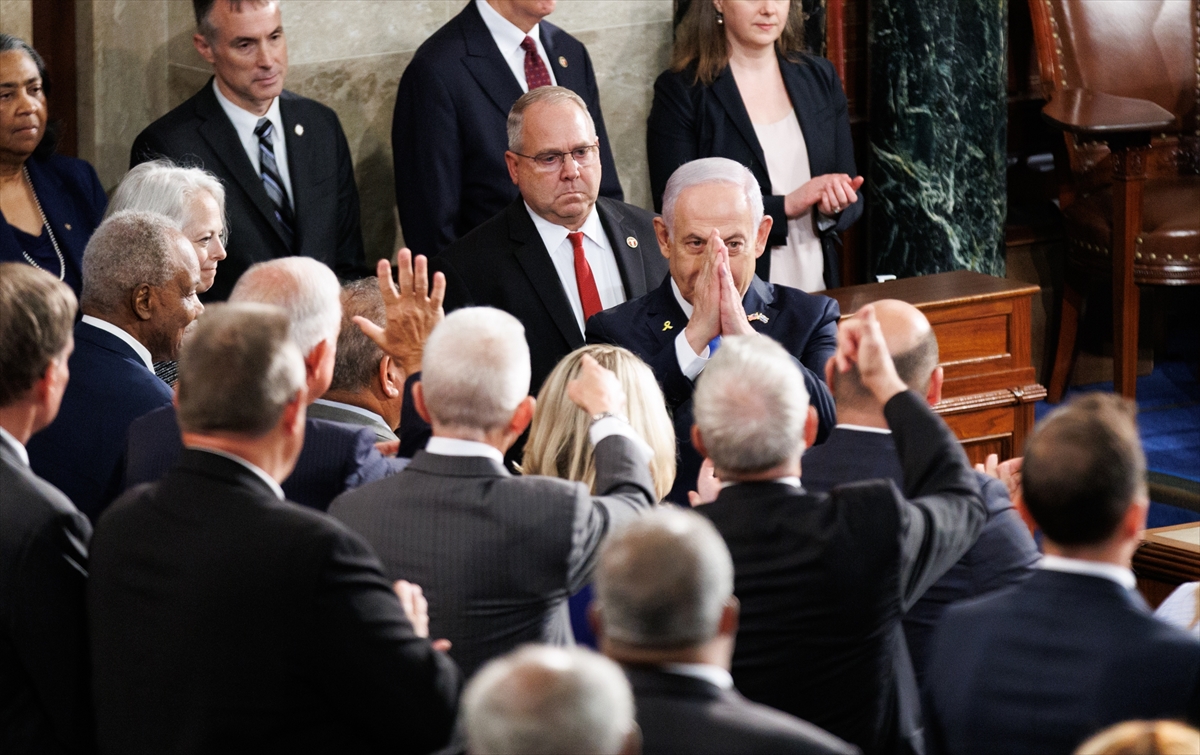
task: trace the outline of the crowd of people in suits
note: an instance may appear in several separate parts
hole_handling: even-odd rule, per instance
[[[131,168],[108,199],[88,164],[54,154],[43,59],[24,41],[0,33],[0,753],[356,752],[585,753],[1049,753],[1196,752],[1200,741],[1200,603],[1189,585],[1151,616],[1129,568],[1148,510],[1145,461],[1130,403],[1092,394],[1047,416],[1019,459],[972,469],[957,439],[935,413],[943,381],[933,327],[916,307],[887,299],[847,316],[820,289],[837,283],[837,238],[862,212],[842,85],[828,62],[803,52],[798,1],[694,0],[679,27],[670,69],[657,80],[646,145],[656,213],[624,203],[587,48],[546,20],[555,0],[473,0],[418,50],[400,81],[393,124],[397,206],[408,249],[367,269],[350,148],[332,109],[284,90],[288,50],[278,0],[196,0],[196,47],[215,75],[196,95],[146,128],[132,146]]]

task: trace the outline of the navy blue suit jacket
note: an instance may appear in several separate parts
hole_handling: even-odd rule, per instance
[[[71,286],[78,298],[81,292],[81,276],[83,252],[92,234],[101,221],[107,205],[107,197],[93,167],[83,160],[59,155],[51,155],[44,159],[30,158],[26,164],[36,195],[65,259],[64,281]],[[25,262],[21,247],[7,222],[0,213],[0,262]],[[59,270],[52,268],[50,272],[55,275]]]
[[[641,297],[595,315],[587,321],[586,342],[616,344],[634,352],[651,366],[662,387],[668,407],[673,413],[680,458],[674,487],[668,496],[668,500],[687,505],[687,491],[694,489],[702,460],[691,444],[693,383],[681,372],[676,355],[674,341],[689,321],[674,295],[669,274],[658,288]],[[818,443],[835,423],[835,411],[832,397],[823,380],[825,362],[835,353],[837,328],[840,312],[837,302],[827,296],[809,294],[792,288],[770,284],[755,276],[742,302],[746,314],[762,313],[767,321],[755,320],[750,323],[755,330],[778,341],[799,363],[812,404],[816,407],[820,423]]]
[[[473,2],[469,1],[465,8],[419,47],[400,79],[393,118],[392,133],[396,200],[405,243],[416,254],[433,255],[504,209],[519,196],[503,161],[507,146],[506,116],[522,91]],[[595,75],[587,50],[577,39],[544,20],[537,26],[557,83],[577,93],[584,100],[595,123],[602,165],[601,195],[616,200],[624,199],[602,114]]]
[[[326,510],[333,499],[343,492],[396,473],[404,467],[399,459],[383,457],[375,447],[375,434],[368,428],[307,417],[303,448],[292,473],[281,485],[288,500],[322,511]],[[130,429],[125,475],[126,489],[142,483],[158,481],[168,472],[184,449],[174,407],[168,406],[140,418]]]
[[[74,328],[75,348],[69,360],[70,380],[64,394],[58,416],[52,424],[32,437],[27,446],[33,471],[66,494],[92,522],[122,491],[123,454],[130,425],[137,418],[172,401],[172,392],[145,364],[133,349],[118,337],[81,321]]]
[[[988,593],[1020,582],[1032,574],[1039,555],[1031,534],[1014,508],[1003,483],[985,474],[976,472],[987,509],[988,518],[976,542],[906,613],[903,624],[905,636],[918,682],[923,679],[927,648],[933,632],[947,606],[964,599]],[[838,485],[874,479],[889,479],[903,489],[905,482],[893,435],[858,431],[836,426],[824,443],[806,451],[802,461],[802,481],[805,489],[814,492],[828,492]]]
[[[1086,738],[1109,725],[1126,720],[1187,718],[1194,725],[1200,722],[1200,641],[1154,618],[1139,595],[1103,577],[1040,570],[1021,585],[949,607],[932,641],[925,686],[925,730],[929,752],[1020,755],[1068,755]]]

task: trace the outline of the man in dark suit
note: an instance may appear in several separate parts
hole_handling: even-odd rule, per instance
[[[561,357],[584,344],[584,324],[594,313],[644,294],[666,274],[667,264],[655,250],[653,214],[613,199],[597,198],[603,168],[599,159],[597,130],[585,102],[567,88],[543,86],[519,98],[509,116],[510,142],[504,156],[510,178],[521,194],[496,216],[448,246],[431,264],[447,275],[447,311],[468,305],[491,306],[511,313],[523,323],[532,361],[532,387],[534,394]]]
[[[185,328],[204,310],[195,293],[200,280],[197,258],[189,240],[165,216],[138,212],[120,212],[102,222],[85,250],[83,272],[82,320],[74,329],[75,349],[68,363],[72,376],[56,420],[30,441],[28,448],[33,471],[61,490],[93,521],[122,490],[122,455],[131,423],[139,417],[172,401],[172,392],[153,372],[153,362],[175,360]]]
[[[279,2],[234,2],[230,0],[193,0],[198,29],[192,40],[201,56],[213,66],[215,77],[194,96],[146,128],[133,143],[130,166],[159,157],[204,168],[218,177],[225,186],[229,236],[228,257],[221,263],[214,283],[204,296],[206,301],[225,300],[242,273],[256,262],[293,255],[305,255],[324,262],[343,278],[358,278],[365,272],[359,201],[348,144],[335,112],[326,106],[282,89],[289,64]]]
[[[599,188],[601,196],[620,202],[623,196],[605,127],[594,72],[586,48],[563,30],[542,20],[554,10],[556,0],[470,0],[463,10],[419,47],[400,80],[392,126],[397,205],[405,242],[414,252],[431,257],[514,202],[519,194],[511,182],[503,160],[507,144],[505,117],[522,93],[541,86],[558,84],[580,95],[595,120],[603,175]]]
[[[765,214],[757,182],[745,167],[724,158],[707,158],[681,166],[668,183],[663,217],[654,219],[658,247],[669,262],[670,273],[656,290],[588,320],[588,343],[613,343],[632,350],[651,366],[662,385],[668,405],[673,411],[680,458],[676,482],[667,499],[686,505],[688,491],[694,488],[702,460],[690,443],[693,384],[724,336],[760,333],[780,342],[797,361],[818,417],[817,442],[821,442],[834,422],[833,400],[820,376],[835,347],[839,307],[832,298],[767,283],[754,274],[755,259],[764,253],[773,219]]]
[[[257,264],[243,275],[232,293],[231,301],[271,304],[283,308],[292,319],[292,334],[305,357],[309,401],[322,396],[331,384],[341,320],[340,288],[337,278],[324,264],[307,257],[290,257]],[[304,447],[294,471],[283,484],[289,499],[323,512],[339,493],[397,472],[403,467],[398,459],[382,456],[375,446],[375,433],[367,428],[318,419],[307,419]],[[137,420],[130,428],[126,457],[125,488],[159,479],[171,468],[183,450],[175,409],[168,405]]]
[[[999,589],[1029,578],[1040,556],[1027,526],[1013,507],[1005,484],[993,476],[976,472],[989,516],[978,538],[964,556],[920,597],[904,616],[904,633],[918,684],[923,677],[927,645],[942,614],[949,604]],[[903,468],[882,408],[851,372],[841,375],[828,364],[825,375],[836,401],[838,423],[824,444],[806,450],[802,461],[804,489],[814,492],[828,492],[839,485],[873,479],[888,479],[903,487]],[[881,300],[873,305],[898,374],[912,392],[925,396],[930,407],[940,402],[943,373],[939,363],[937,339],[926,317],[912,305],[896,300]]]
[[[343,495],[334,502],[329,512],[365,537],[383,562],[386,574],[422,584],[429,599],[432,632],[453,642],[451,653],[468,677],[485,661],[527,642],[569,645],[572,641],[567,598],[589,581],[600,543],[608,532],[648,509],[655,501],[649,469],[650,449],[623,417],[626,396],[615,376],[585,356],[583,372],[568,388],[573,401],[595,418],[589,436],[594,445],[596,468],[595,497],[583,483],[544,477],[513,477],[503,468],[503,456],[531,420],[534,401],[529,395],[529,357],[520,323],[509,314],[486,308],[467,308],[450,314],[433,331],[425,348],[421,381],[414,389],[415,406],[433,427],[433,438],[404,471],[389,479]]]
[[[129,753],[265,751],[297,753],[430,752],[446,742],[454,721],[460,678],[452,662],[431,646],[419,587],[385,581],[378,561],[365,541],[324,515],[288,503],[278,483],[289,475],[304,441],[307,372],[284,311],[262,304],[217,305],[199,324],[179,359],[178,412],[187,449],[165,479],[127,492],[102,519],[93,538],[92,569],[87,588],[98,743],[102,751]]]
[[[900,625],[905,610],[971,546],[987,517],[976,479],[952,431],[898,378],[870,304],[841,324],[835,358],[839,374],[857,368],[862,383],[882,406],[901,455],[906,497],[889,480],[860,483],[835,489],[831,494],[811,494],[800,488],[800,462],[810,411],[799,369],[778,344],[763,338],[727,338],[703,374],[696,389],[694,445],[712,461],[721,486],[718,493],[702,490],[702,500],[716,499],[697,510],[714,522],[732,554],[735,573],[734,591],[742,608],[732,667],[733,681],[746,697],[800,717],[873,754],[922,752],[917,695]]]
[[[624,665],[633,687],[645,755],[687,752],[695,755],[806,754],[857,753],[858,749],[804,721],[746,699],[735,690],[729,671],[738,623],[738,602],[733,596],[733,562],[717,530],[702,516],[673,507],[662,508],[621,529],[603,546],[596,576],[597,598],[591,614],[603,652]]]
[[[1130,562],[1142,539],[1148,505],[1145,460],[1138,437],[1134,403],[1108,394],[1087,394],[1045,418],[1028,442],[1022,468],[1023,504],[1043,533],[1044,556],[1035,575],[1018,586],[949,607],[932,639],[924,689],[927,742],[932,753],[1072,753],[1087,737],[1117,722],[1135,719],[1184,719],[1200,724],[1200,641],[1154,618],[1138,593]]]
[[[91,525],[64,494],[31,472],[25,445],[31,436],[54,420],[67,384],[76,301],[69,287],[50,274],[25,263],[0,263],[0,369],[0,750],[11,755],[34,755],[90,752],[93,748],[84,596]]]

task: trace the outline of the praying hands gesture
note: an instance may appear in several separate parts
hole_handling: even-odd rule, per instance
[[[704,259],[693,292],[693,313],[685,330],[685,336],[696,355],[701,353],[716,336],[753,335],[756,331],[750,326],[730,270],[728,249],[714,228],[703,253]]]
[[[445,276],[440,272],[434,273],[432,290],[429,289],[428,265],[426,257],[419,255],[413,260],[411,251],[405,247],[397,251],[396,260],[398,287],[391,279],[391,266],[387,260],[380,260],[377,265],[377,276],[379,287],[386,308],[387,328],[381,328],[364,317],[355,317],[354,321],[381,349],[398,363],[406,377],[420,370],[424,345],[433,329],[444,317],[443,303],[446,286]]]

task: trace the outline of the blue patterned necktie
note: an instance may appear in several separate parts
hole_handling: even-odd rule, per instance
[[[254,132],[259,141],[260,165],[263,186],[275,209],[275,216],[283,230],[285,243],[291,250],[294,233],[294,216],[290,202],[284,189],[273,147],[274,126],[266,117],[259,119]]]

